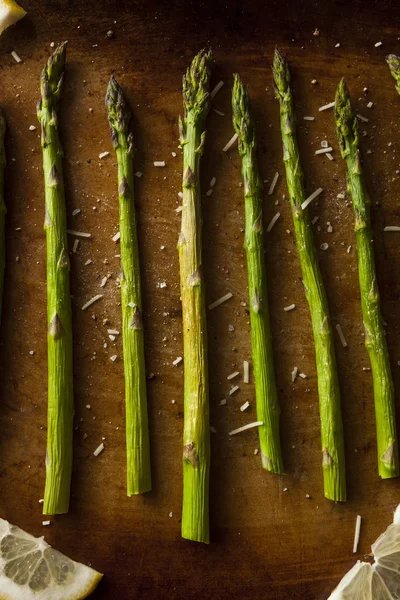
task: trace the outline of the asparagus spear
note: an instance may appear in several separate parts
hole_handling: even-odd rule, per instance
[[[193,60],[183,79],[184,118],[179,120],[180,142],[183,148],[183,201],[181,229],[178,244],[180,267],[180,280],[183,322],[184,366],[184,423],[183,446],[183,484],[182,537],[199,542],[209,543],[209,480],[210,458],[209,419],[209,403],[205,301],[205,293],[202,270],[201,202],[200,197],[200,163],[205,141],[205,121],[210,107],[209,84],[212,57],[210,51],[202,50]]]
[[[63,42],[48,59],[41,75],[41,98],[37,106],[37,113],[41,128],[41,138],[45,187],[45,224],[47,251],[47,301],[48,323],[48,421],[45,492],[43,510],[43,514],[60,514],[68,512],[72,463],[73,419],[72,331],[69,280],[70,263],[68,254],[62,158],[63,152],[59,137],[58,124],[58,112],[63,82],[67,43]]]
[[[234,85],[232,95],[233,123],[235,131],[238,135],[239,153],[242,159],[242,174],[244,182],[245,214],[245,248],[247,259],[252,350],[256,395],[257,420],[263,422],[259,429],[262,464],[264,469],[277,473],[283,473],[283,463],[280,444],[279,427],[279,409],[275,379],[269,314],[268,307],[267,281],[264,260],[264,248],[262,218],[262,184],[259,173],[256,155],[256,141],[254,123],[252,118],[249,95],[238,75],[234,75]]]
[[[370,216],[370,200],[366,190],[362,173],[359,145],[357,119],[354,115],[348,90],[343,78],[337,89],[335,103],[335,118],[340,151],[347,165],[348,190],[351,196],[355,215],[355,230],[356,234],[360,292],[365,334],[365,344],[369,354],[371,364],[374,390],[379,475],[383,478],[391,478],[399,475],[398,441],[396,435],[394,388],[387,346],[380,307],[380,299],[376,276]]]
[[[393,54],[386,56],[386,61],[389,67],[391,73],[396,82],[396,86],[395,87],[396,91],[400,94],[400,58],[397,56]]]
[[[2,305],[5,264],[5,223],[6,207],[4,199],[4,171],[6,164],[6,158],[4,146],[4,140],[6,129],[6,123],[4,115],[0,108],[0,320],[1,318]]]
[[[118,180],[121,269],[121,296],[126,406],[127,487],[127,495],[139,494],[151,490],[150,452],[147,407],[143,328],[139,256],[134,199],[133,170],[132,158],[133,154],[133,137],[129,129],[130,111],[119,85],[112,75],[109,82],[105,101],[107,109],[112,142],[116,152],[118,164]]]
[[[322,461],[325,497],[335,501],[346,501],[346,491],[344,446],[339,387],[333,335],[330,319],[327,299],[316,252],[308,209],[301,209],[305,198],[304,181],[296,135],[294,102],[290,85],[290,75],[288,63],[275,49],[273,72],[276,96],[280,103],[280,116],[283,147],[283,159],[285,166],[287,184],[292,212],[297,245],[302,272],[303,283],[310,310],[315,345],[321,427]]]

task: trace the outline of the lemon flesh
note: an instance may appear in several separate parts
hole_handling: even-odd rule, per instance
[[[327,600],[400,600],[400,504],[394,513],[394,521],[371,547],[375,560],[373,564],[358,561],[354,566],[343,578]]]
[[[53,548],[45,542],[44,538],[36,538],[4,520],[0,518],[0,600],[65,600],[80,600],[86,598],[95,588],[102,577],[100,573],[80,563],[75,562]]]
[[[15,24],[15,23],[21,19],[26,15],[26,11],[22,8],[13,0],[0,0],[0,34],[11,25]]]

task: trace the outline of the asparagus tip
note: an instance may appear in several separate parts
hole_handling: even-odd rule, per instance
[[[56,106],[61,95],[66,57],[66,53],[68,41],[63,41],[48,58],[47,62],[42,71],[41,80],[41,91],[42,101],[48,104],[53,102]]]
[[[390,71],[391,74],[396,81],[397,86],[396,84],[395,88],[400,95],[400,57],[395,55],[396,54],[391,54],[387,56],[386,57],[386,61],[389,67]]]
[[[107,87],[105,99],[105,104],[107,108],[109,116],[110,112],[114,111],[118,101],[120,102],[124,102],[123,93],[122,95],[122,90],[115,77],[113,73],[109,80]]]
[[[238,136],[239,144],[239,151],[241,155],[246,152],[255,147],[255,136],[254,127],[251,115],[251,105],[249,96],[247,90],[238,74],[234,74],[234,83],[232,93],[232,100],[233,122],[235,132]]]
[[[290,74],[288,62],[282,55],[276,46],[274,53],[273,64],[272,68],[273,72],[273,76],[275,87],[275,91],[277,98],[281,97],[289,90],[290,80]]]
[[[346,141],[352,143],[357,137],[357,121],[354,115],[351,103],[349,91],[345,79],[342,78],[337,88],[335,99],[334,111],[336,124],[340,147],[343,154],[346,145]]]
[[[65,65],[67,45],[68,45],[68,41],[64,41],[58,46],[50,56],[47,61],[46,68],[49,74],[49,77],[53,76],[55,77],[60,74],[63,70]]]
[[[212,60],[212,54],[211,49],[204,48],[195,56],[190,66],[183,77],[183,90],[184,106],[186,115],[190,111],[194,112],[195,120],[200,119],[204,120],[208,113],[210,105],[209,83],[210,79]]]
[[[113,144],[116,149],[118,146],[118,132],[121,132],[128,136],[129,132],[129,122],[131,115],[129,107],[126,101],[121,87],[112,73],[108,84],[105,99],[105,103],[107,110],[108,119],[110,127],[110,133]],[[128,141],[131,142],[130,138]]]
[[[393,76],[395,77],[400,75],[400,60],[398,56],[394,54],[390,54],[385,57],[385,58],[388,65]]]

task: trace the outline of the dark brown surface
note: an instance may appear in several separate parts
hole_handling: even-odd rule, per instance
[[[383,58],[387,52],[400,52],[396,22],[400,14],[395,2],[170,2],[44,1],[24,0],[29,16],[1,37],[0,102],[7,116],[7,263],[0,357],[0,515],[48,541],[75,559],[91,564],[106,575],[93,599],[224,599],[230,597],[272,600],[324,600],[340,578],[391,520],[391,512],[400,499],[398,480],[381,482],[377,475],[372,386],[363,342],[351,205],[335,196],[345,191],[344,168],[337,149],[332,111],[318,113],[318,107],[332,100],[340,76],[345,75],[358,111],[371,120],[361,127],[364,162],[372,201],[378,275],[396,388],[400,397],[400,269],[399,234],[383,234],[384,225],[400,225],[399,135],[400,102]],[[204,193],[212,176],[218,178],[212,197],[204,196],[204,265],[208,303],[231,290],[235,297],[208,315],[212,423],[218,432],[212,436],[211,543],[208,547],[180,540],[183,369],[170,363],[182,354],[177,245],[179,228],[178,197],[181,175],[176,118],[181,111],[180,78],[195,52],[208,43],[214,50],[213,86],[222,78],[226,83],[212,104],[226,115],[210,114],[202,180]],[[28,130],[36,121],[35,108],[40,70],[54,43],[69,39],[67,76],[61,121],[63,133],[69,227],[93,233],[72,257],[71,275],[74,311],[76,428],[71,514],[52,519],[51,527],[43,529],[39,499],[43,496],[46,435],[46,354],[44,209],[39,132]],[[301,281],[284,181],[277,104],[274,100],[269,67],[275,43],[290,56],[299,120],[299,135],[308,193],[321,186],[324,192],[310,210],[320,217],[316,243],[329,242],[329,251],[319,252],[334,324],[341,323],[349,344],[345,350],[336,339],[344,418],[349,501],[336,506],[323,498],[314,351],[309,316]],[[260,164],[263,178],[270,181],[277,169],[281,175],[274,196],[265,195],[265,223],[279,210],[282,216],[265,240],[277,376],[282,413],[282,436],[287,476],[277,477],[262,471],[254,449],[258,447],[255,430],[230,439],[227,432],[255,418],[253,386],[240,383],[241,392],[219,407],[230,386],[225,377],[251,356],[248,316],[241,302],[247,301],[240,166],[236,148],[226,154],[220,151],[231,136],[230,91],[234,70],[250,85],[260,144]],[[145,309],[147,370],[157,375],[148,384],[154,491],[140,498],[125,497],[125,468],[122,349],[120,336],[114,346],[108,339],[103,319],[120,328],[117,245],[111,240],[118,228],[115,166],[102,99],[113,68],[132,104],[137,155],[134,166],[144,174],[136,186]],[[112,273],[101,301],[85,312],[79,308],[96,293],[105,274]],[[356,514],[363,516],[359,554],[351,555]],[[334,146],[335,162],[314,154],[323,138]],[[309,377],[291,382],[291,371],[295,365]],[[104,436],[106,449],[97,459],[92,454]],[[16,65],[9,52],[16,50],[25,62]],[[166,169],[153,168],[153,160],[167,160]],[[252,408],[241,414],[239,407],[248,398]],[[282,308],[294,301],[297,309],[287,314]],[[98,155],[106,149],[111,155],[100,162]],[[315,115],[315,122],[304,122],[303,115]],[[335,231],[327,234],[327,220]]]

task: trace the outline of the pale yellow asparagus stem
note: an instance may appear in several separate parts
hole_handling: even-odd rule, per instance
[[[209,108],[209,83],[211,60],[211,52],[202,51],[194,59],[183,80],[183,92],[185,113],[184,118],[180,123],[180,139],[183,150],[183,199],[182,222],[178,245],[180,264],[180,278],[183,324],[184,362],[184,412],[182,536],[187,539],[209,543],[209,484],[210,450],[206,315],[205,310],[205,294],[202,269],[200,178],[200,161],[204,145],[205,134],[204,125]]]

